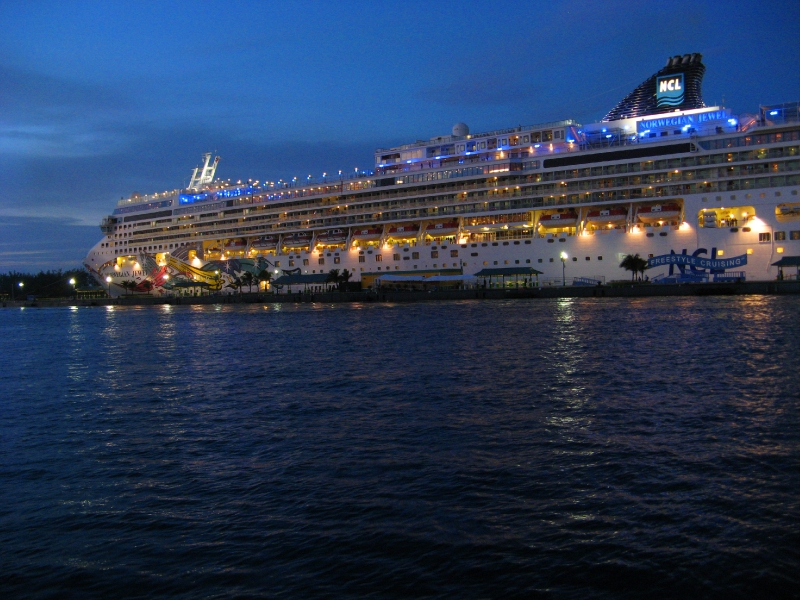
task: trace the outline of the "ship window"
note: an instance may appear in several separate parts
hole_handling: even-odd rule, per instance
[[[365,261],[366,257],[362,255],[362,256],[357,257],[359,258],[359,263],[365,263]]]
[[[483,265],[486,266],[488,265],[488,261],[483,261]]]
[[[489,245],[486,243],[481,243],[482,248],[483,247],[487,247]]]
[[[590,261],[590,257],[586,256],[588,257],[585,257],[586,262],[587,261]]]
[[[603,257],[602,256],[598,256],[597,259],[598,261],[602,261],[603,259]]]
[[[472,254],[471,252],[471,256],[475,257],[479,255],[478,254],[477,252],[473,252]]]
[[[375,257],[376,262],[382,262],[382,256],[381,254],[377,254]]]
[[[431,258],[438,258],[438,251],[431,251]]]
[[[554,260],[555,259],[551,258],[550,257],[549,262],[553,263],[551,262],[554,262]]]
[[[776,231],[775,234],[775,241],[784,241],[786,238],[786,232],[784,231]]]
[[[768,231],[764,233],[759,233],[759,242],[770,242],[771,240],[771,235]]]
[[[458,257],[458,250],[451,250],[450,252],[450,256],[453,257]]]
[[[498,246],[498,243],[496,242],[492,242],[492,246]]]
[[[793,240],[800,240],[800,231],[791,231],[790,234],[790,239]]]
[[[334,263],[336,264],[340,264],[340,260],[341,260],[339,256],[335,256],[334,259]]]
[[[404,255],[403,260],[410,260],[410,257],[406,256],[405,257]]]
[[[419,252],[412,252],[412,259],[419,259]]]
[[[399,261],[401,259],[400,254],[394,254],[393,256],[393,260],[395,261]]]
[[[573,262],[577,262],[578,258],[577,260],[577,257],[574,257],[572,258]]]
[[[303,259],[303,264],[304,266],[308,266],[309,264],[309,259]]]
[[[531,243],[531,240],[525,240],[525,242],[524,243],[528,245],[532,244]]]
[[[324,265],[325,263],[325,259],[321,257],[318,260],[318,264],[320,265]]]
[[[493,261],[493,264],[496,265],[498,264],[498,261]]]
[[[289,266],[292,267],[295,265],[295,261],[293,260],[289,260]]]
[[[275,261],[274,264],[275,267],[280,267],[280,261]]]
[[[519,260],[515,260],[515,264],[519,264],[520,261]]]

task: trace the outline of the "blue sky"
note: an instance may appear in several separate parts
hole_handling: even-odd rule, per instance
[[[0,265],[0,272],[75,268],[100,236],[98,223],[120,197],[182,187],[206,150],[223,156],[217,174],[221,178],[274,180],[370,167],[374,149],[450,133],[453,124],[463,120],[476,132],[572,117],[584,123],[596,121],[672,55],[701,52],[707,69],[702,91],[707,104],[724,103],[736,112],[755,112],[759,104],[800,100],[800,2],[647,1],[621,0],[405,2],[340,1],[104,2],[0,0]]]

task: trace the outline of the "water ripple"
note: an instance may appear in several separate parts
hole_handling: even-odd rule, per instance
[[[712,598],[796,597],[800,568],[800,426],[800,307],[793,297],[610,299],[361,305],[128,307],[3,311],[2,419],[0,423],[0,589],[5,597],[97,596],[292,597],[386,596],[565,598],[705,597]]]

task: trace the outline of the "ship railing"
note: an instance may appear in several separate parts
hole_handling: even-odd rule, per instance
[[[441,136],[404,145],[390,148],[377,148],[376,153],[398,150],[403,150],[434,145],[460,140],[468,139],[472,140],[489,136],[502,135],[532,130],[549,129],[572,126],[580,127],[579,123],[572,119],[567,119],[536,124],[477,133],[466,136]]]

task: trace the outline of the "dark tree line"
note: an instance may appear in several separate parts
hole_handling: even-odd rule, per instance
[[[41,271],[36,274],[17,272],[13,271],[0,275],[0,296],[22,298],[31,295],[47,298],[69,297],[74,295],[76,289],[83,289],[96,285],[88,272],[82,269],[69,269],[71,270]],[[75,280],[75,285],[70,284],[70,280]],[[20,281],[24,286],[19,286]]]

